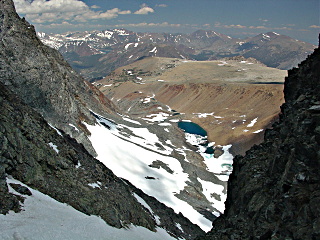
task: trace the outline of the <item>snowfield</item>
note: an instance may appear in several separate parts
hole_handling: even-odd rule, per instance
[[[153,135],[148,134],[150,141],[146,141],[140,138],[130,138],[131,142],[119,137],[119,132],[112,126],[110,130],[101,124],[91,125],[86,124],[87,128],[91,133],[90,139],[98,155],[97,158],[109,168],[118,176],[126,179],[149,195],[154,197],[169,207],[173,208],[176,213],[180,212],[192,222],[196,224],[206,231],[211,230],[211,221],[205,218],[188,204],[174,196],[183,190],[188,180],[188,174],[184,173],[181,165],[178,160],[172,157],[165,155],[160,151],[156,152],[151,143],[155,140]],[[159,160],[167,165],[173,171],[173,175],[162,168],[160,169],[149,167],[152,162]],[[142,134],[145,134],[147,129],[140,129]],[[139,143],[134,142],[135,140]]]
[[[172,237],[162,228],[157,228],[157,232],[152,232],[145,228],[133,225],[128,229],[120,229],[114,228],[108,225],[99,217],[86,215],[65,204],[61,203],[46,195],[38,191],[33,189],[18,181],[11,178],[7,178],[7,183],[16,183],[28,187],[32,194],[31,196],[22,195],[22,196],[26,198],[23,209],[20,213],[15,213],[11,211],[6,215],[0,214],[0,224],[1,234],[0,239],[12,239],[16,240],[31,239],[37,239],[54,240],[58,239],[79,240],[99,240],[103,239],[108,240],[118,240],[122,239],[139,240],[170,240],[177,239]],[[15,191],[8,185],[10,192],[17,195],[21,195]]]
[[[97,119],[97,125],[91,125],[84,123],[91,134],[89,138],[98,156],[96,157],[119,177],[129,180],[134,185],[139,188],[147,194],[154,197],[178,213],[180,212],[192,222],[198,225],[205,231],[209,231],[212,227],[212,223],[187,203],[174,196],[184,189],[186,182],[191,181],[188,174],[184,172],[183,168],[178,160],[170,156],[174,146],[167,141],[163,143],[159,140],[158,136],[142,126],[131,127],[121,124],[116,124],[94,113]],[[228,181],[228,176],[231,172],[232,156],[228,151],[231,145],[223,147],[225,153],[218,158],[214,158],[213,154],[208,154],[204,153],[203,149],[199,149],[199,153],[204,159],[208,171],[215,173],[220,180],[224,181]],[[204,194],[215,209],[223,213],[226,196],[223,186],[200,180]],[[206,139],[201,139],[192,134],[186,134],[187,141],[196,145],[201,143]],[[170,169],[156,168],[149,166],[155,161],[161,161]],[[188,149],[182,149],[176,148],[174,149],[186,157],[184,161],[189,162],[184,151],[191,151]],[[221,197],[220,201],[210,197],[211,193],[215,193]],[[163,126],[172,125],[169,123],[162,123]],[[214,215],[219,216],[220,212],[214,212]],[[214,187],[210,190],[208,186]],[[126,122],[129,118],[126,116]]]

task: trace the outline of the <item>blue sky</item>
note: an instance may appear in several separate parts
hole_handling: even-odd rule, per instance
[[[157,32],[190,33],[199,29],[212,30],[234,37],[243,38],[271,31],[286,35],[304,41],[317,44],[320,27],[320,0],[14,0],[18,13],[23,16],[36,27],[37,31],[60,33],[68,31],[100,30],[118,28],[125,28],[129,30],[141,32]]]

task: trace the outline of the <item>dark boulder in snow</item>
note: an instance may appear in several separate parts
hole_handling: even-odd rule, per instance
[[[11,183],[10,184],[10,185],[14,190],[23,195],[31,196],[32,194],[30,190],[26,187],[19,184]]]

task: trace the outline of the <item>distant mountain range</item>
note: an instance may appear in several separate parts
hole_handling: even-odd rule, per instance
[[[254,58],[268,66],[286,70],[295,67],[313,51],[316,46],[274,32],[262,33],[254,37],[243,39],[234,38],[214,31],[199,30],[193,33],[189,34],[151,33],[140,33],[129,31],[125,29],[113,29],[115,30],[75,32],[71,32],[63,34],[50,34],[39,32],[38,36],[43,43],[60,51],[74,69],[80,73],[88,80],[93,81],[104,77],[117,68],[131,63],[139,59],[150,56],[165,57],[198,60],[214,60],[241,55]]]

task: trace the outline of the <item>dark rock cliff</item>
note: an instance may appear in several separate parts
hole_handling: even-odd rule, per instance
[[[234,170],[230,177],[228,185],[228,193],[225,214],[213,222],[213,229],[203,237],[199,237],[198,240],[215,239],[223,240],[229,239],[320,239],[320,138],[320,49],[316,49],[311,55],[296,68],[288,71],[288,76],[285,81],[285,102],[282,106],[279,122],[275,123],[272,128],[266,131],[264,143],[254,147],[248,151],[244,157],[237,156],[234,160]]]
[[[53,125],[74,137],[80,142],[92,153],[95,153],[86,137],[87,133],[82,121],[93,123],[94,119],[91,115],[89,109],[91,109],[98,113],[115,111],[113,104],[106,98],[93,86],[87,82],[73,70],[58,51],[44,45],[37,37],[33,26],[17,15],[12,0],[0,0],[0,81],[20,97],[22,101],[38,111],[42,115]],[[70,124],[77,127],[81,131],[76,131]]]

